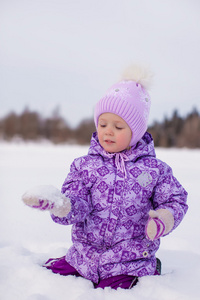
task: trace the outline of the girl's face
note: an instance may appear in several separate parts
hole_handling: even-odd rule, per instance
[[[97,127],[98,138],[101,145],[104,149],[105,151],[113,153],[115,152],[119,152],[127,148],[130,144],[132,133],[130,128],[126,122],[120,117],[119,116],[112,113],[105,113],[101,114],[98,120],[98,129]]]

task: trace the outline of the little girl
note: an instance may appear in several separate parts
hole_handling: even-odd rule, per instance
[[[53,221],[65,225],[73,224],[72,231],[72,238],[73,244],[67,252],[66,256],[61,258],[48,260],[45,267],[58,274],[81,276],[93,282],[95,288],[104,287],[129,289],[137,283],[139,277],[160,274],[159,261],[155,256],[160,244],[160,237],[167,235],[179,225],[188,208],[186,203],[187,193],[174,176],[171,169],[167,164],[156,158],[152,136],[146,132],[151,100],[146,86],[147,78],[145,72],[139,73],[137,71],[130,76],[125,78],[111,87],[95,106],[94,119],[97,131],[92,137],[88,155],[75,159],[71,166],[70,171],[62,187],[62,197],[56,189],[50,187],[46,196],[44,190],[39,193],[26,192],[23,197],[23,201],[29,206],[43,210],[49,210]]]

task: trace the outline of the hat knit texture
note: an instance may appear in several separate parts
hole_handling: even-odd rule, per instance
[[[147,129],[147,126],[151,102],[150,96],[145,87],[144,88],[145,84],[140,84],[145,81],[141,78],[136,80],[132,79],[124,79],[109,88],[104,96],[97,103],[95,107],[94,120],[96,128],[98,127],[98,119],[101,114],[106,113],[111,113],[115,114],[119,116],[127,123],[130,128],[132,132],[132,138],[130,143],[130,147],[136,144],[143,136]],[[138,78],[134,74],[132,77]]]

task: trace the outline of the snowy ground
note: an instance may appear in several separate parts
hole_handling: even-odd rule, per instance
[[[136,286],[131,290],[111,290],[110,288],[94,290],[90,282],[82,278],[66,277],[54,274],[40,266],[50,257],[58,257],[64,255],[71,243],[70,234],[71,227],[58,225],[53,222],[47,212],[39,212],[25,206],[21,200],[22,194],[31,187],[43,184],[51,184],[60,188],[68,172],[73,158],[83,155],[87,152],[88,147],[72,146],[53,146],[49,144],[32,144],[16,143],[9,144],[0,142],[0,222],[1,229],[0,244],[0,300],[22,300],[26,299],[33,300],[62,300],[66,299],[73,300],[126,300],[170,300],[193,300],[200,299],[199,285],[200,277],[200,211],[200,175],[200,150],[174,149],[157,149],[157,156],[172,166],[175,175],[184,186],[189,193],[189,210],[184,220],[176,231],[163,239],[157,256],[162,260],[163,270],[163,276],[143,277]]]

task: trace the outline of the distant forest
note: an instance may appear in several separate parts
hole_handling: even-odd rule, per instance
[[[51,117],[44,118],[39,113],[31,111],[27,108],[20,114],[12,112],[0,119],[0,139],[3,140],[10,141],[18,138],[27,141],[39,141],[45,139],[57,144],[61,143],[82,144],[80,145],[89,144],[91,137],[91,135],[95,130],[93,119],[82,120],[77,127],[73,129],[69,126],[64,118],[60,116],[58,109],[53,112]],[[193,111],[184,117],[179,116],[178,111],[174,111],[170,118],[166,118],[161,122],[154,122],[147,130],[152,134],[154,141],[156,147],[177,147],[200,148],[200,115],[196,108]]]

